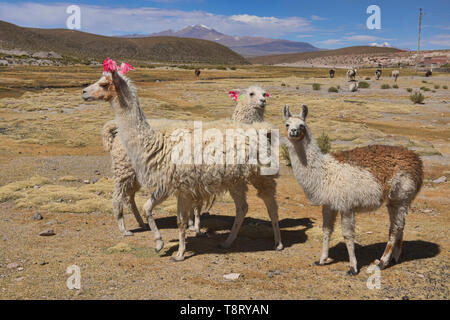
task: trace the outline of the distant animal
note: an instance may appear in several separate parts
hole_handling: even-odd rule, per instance
[[[375,73],[375,79],[378,80],[380,79],[378,78],[380,78],[382,74],[382,70],[381,69],[377,69]]]
[[[349,85],[349,90],[350,92],[354,92],[358,91],[359,86],[357,82],[354,82]]]
[[[330,78],[334,78],[335,72],[335,70],[334,69],[330,69],[329,72]]]
[[[357,69],[355,68],[353,69],[349,69],[347,72],[347,76],[349,79],[349,81],[355,81],[355,78],[357,73]]]
[[[432,76],[432,70],[427,70],[425,74],[426,77],[428,77]]]
[[[399,76],[399,71],[397,70],[393,70],[391,76],[395,79],[393,80],[397,81],[397,79]]]
[[[294,174],[299,184],[312,205],[321,205],[323,218],[323,238],[322,253],[319,261],[314,265],[324,265],[330,262],[329,255],[329,244],[331,235],[333,231],[337,213],[341,213],[342,234],[345,241],[350,261],[349,275],[354,275],[358,273],[357,261],[355,254],[355,213],[372,211],[378,209],[382,204],[386,203],[390,218],[389,238],[382,257],[374,263],[381,269],[387,266],[392,258],[398,263],[401,252],[404,226],[409,206],[416,196],[421,187],[423,179],[423,165],[420,156],[404,147],[381,145],[372,145],[329,154],[323,154],[316,142],[306,122],[308,111],[307,105],[303,105],[301,113],[297,115],[292,115],[287,104],[283,111],[285,121],[289,153]]]
[[[195,75],[198,79],[201,73],[201,70],[197,68],[196,70],[195,68]]]

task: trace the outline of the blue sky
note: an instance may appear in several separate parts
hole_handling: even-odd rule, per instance
[[[65,28],[68,15],[65,10],[70,5],[79,5],[81,9],[81,31],[107,35],[120,35],[132,33],[146,34],[169,29],[177,30],[192,24],[204,24],[229,35],[242,35],[262,36],[308,42],[320,48],[336,48],[353,45],[386,44],[401,48],[417,49],[418,17],[419,8],[423,8],[422,49],[450,49],[450,0],[393,0],[389,1],[381,0],[326,0],[306,1],[302,0],[240,1],[177,0],[135,1],[100,0],[94,1],[24,1],[4,2],[0,0],[0,19],[23,26],[45,28]],[[366,12],[367,6],[374,4],[381,8],[381,30],[369,30],[366,26],[366,21],[369,16]]]

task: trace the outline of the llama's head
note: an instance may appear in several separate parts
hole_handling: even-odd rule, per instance
[[[117,96],[117,92],[113,81],[113,77],[112,73],[108,73],[103,75],[98,81],[82,90],[82,98],[86,101],[93,101],[97,100],[110,101]]]
[[[266,105],[267,99],[271,97],[265,90],[258,86],[250,86],[249,88],[243,89],[236,89],[229,91],[230,97],[235,101],[251,108],[264,109]]]
[[[106,58],[103,64],[104,68],[104,71],[101,78],[98,81],[82,90],[82,98],[86,101],[92,101],[97,100],[110,101],[117,96],[117,92],[118,88],[123,87],[127,81],[124,75],[130,71],[135,69],[128,63],[122,63],[120,67],[118,67],[115,61],[109,58]]]
[[[297,115],[292,115],[289,109],[289,105],[286,104],[283,110],[283,117],[285,121],[287,138],[294,141],[299,141],[303,139],[307,135],[307,131],[306,118],[308,114],[308,108],[306,105],[302,105],[302,111]]]

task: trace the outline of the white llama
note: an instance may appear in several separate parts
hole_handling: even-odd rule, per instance
[[[354,253],[355,213],[376,210],[386,201],[390,219],[390,226],[388,243],[381,259],[374,262],[381,268],[387,266],[392,257],[397,263],[400,257],[405,219],[410,204],[420,190],[423,178],[422,162],[419,156],[413,152],[402,147],[375,145],[358,148],[333,154],[322,154],[306,123],[308,108],[303,105],[301,114],[292,116],[286,104],[283,113],[286,125],[289,152],[293,170],[296,178],[306,195],[313,204],[322,206],[323,220],[323,244],[322,253],[317,265],[323,265],[329,262],[328,257],[329,243],[337,213],[341,211],[342,223],[342,231],[346,244],[350,261],[350,267],[348,274],[353,275],[358,273],[357,261]]]

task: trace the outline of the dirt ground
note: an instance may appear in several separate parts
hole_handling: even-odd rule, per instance
[[[232,71],[204,71],[200,80],[195,79],[193,72],[174,68],[140,69],[130,76],[135,81],[146,117],[207,120],[230,117],[234,106],[227,94],[229,90],[259,83],[273,96],[267,107],[267,120],[282,128],[281,110],[286,102],[296,111],[303,102],[310,107],[309,123],[314,135],[328,134],[334,151],[375,143],[382,143],[407,146],[421,154],[425,167],[425,184],[409,211],[404,237],[403,251],[400,263],[381,271],[381,289],[368,289],[366,282],[371,275],[366,269],[382,254],[387,240],[389,220],[385,207],[374,212],[357,215],[356,253],[361,271],[356,277],[346,276],[348,258],[338,221],[329,252],[335,263],[321,267],[311,266],[319,257],[321,248],[321,208],[310,205],[288,167],[282,164],[277,193],[281,233],[285,249],[279,253],[273,250],[273,233],[265,207],[252,187],[248,196],[249,212],[237,240],[230,249],[222,249],[217,245],[226,238],[233,222],[234,206],[229,194],[219,198],[209,213],[202,216],[202,229],[208,236],[196,238],[193,232],[188,234],[186,260],[177,264],[169,259],[177,250],[176,202],[172,197],[155,210],[156,221],[166,244],[160,253],[155,253],[153,235],[149,230],[140,230],[131,214],[125,216],[127,228],[136,231],[133,237],[122,237],[111,213],[112,178],[109,155],[102,150],[100,134],[102,125],[114,117],[107,103],[81,101],[81,88],[101,76],[101,68],[0,68],[0,299],[449,299],[449,182],[437,183],[431,182],[442,176],[450,177],[450,161],[449,92],[450,76],[441,74],[428,78],[401,71],[397,89],[380,89],[382,83],[395,84],[391,78],[373,79],[373,70],[362,70],[359,80],[369,77],[370,88],[348,93],[348,82],[340,72],[335,79],[327,79],[327,70],[318,69],[249,67]],[[81,272],[81,290],[69,290],[66,285],[68,266],[77,265]],[[407,89],[418,90],[425,86],[425,104],[412,104]],[[140,209],[150,192],[143,190],[137,194],[137,202]],[[223,275],[239,272],[240,277],[235,281],[226,280]],[[42,237],[39,232],[54,229],[55,236]],[[328,87],[340,85],[340,93],[328,93]],[[37,211],[44,217],[41,221],[32,219]],[[321,90],[312,90],[312,83],[321,83]]]

